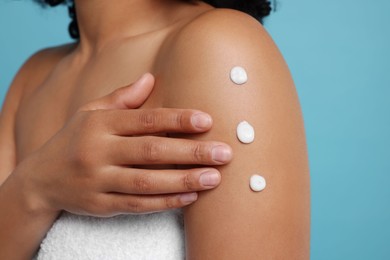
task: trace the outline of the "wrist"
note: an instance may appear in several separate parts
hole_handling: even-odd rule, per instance
[[[45,197],[44,190],[40,186],[38,182],[38,178],[34,178],[37,173],[34,168],[30,161],[27,160],[20,163],[15,169],[13,173],[10,177],[10,185],[14,185],[14,190],[19,191],[14,195],[18,197],[20,204],[27,213],[31,215],[40,215],[57,216],[60,212],[60,210],[51,207],[49,202],[49,198]]]

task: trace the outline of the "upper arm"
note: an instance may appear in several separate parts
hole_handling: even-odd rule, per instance
[[[309,175],[304,132],[299,103],[294,85],[285,62],[269,36],[257,22],[240,13],[221,10],[208,14],[189,25],[176,38],[171,52],[164,62],[159,83],[166,92],[165,106],[172,107],[200,109],[211,114],[214,121],[212,130],[203,136],[189,136],[192,138],[223,141],[227,143],[233,148],[234,158],[230,164],[219,168],[222,175],[222,182],[215,190],[202,192],[197,202],[185,210],[185,218],[187,259],[309,259],[309,228],[310,222]],[[255,141],[250,144],[241,144],[236,137],[236,128],[239,122],[246,120],[255,128]],[[235,66],[245,67],[249,78],[247,83],[239,86],[234,84],[229,77],[230,70]],[[264,175],[268,186],[262,192],[256,193],[249,189],[249,179],[254,174]]]
[[[16,150],[14,129],[15,123],[15,119],[19,104],[22,94],[22,90],[25,83],[25,78],[27,62],[19,71],[15,77],[9,89],[6,97],[4,101],[0,116],[0,169],[0,186],[13,170],[16,165]]]

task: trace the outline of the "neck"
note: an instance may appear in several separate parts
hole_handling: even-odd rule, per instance
[[[179,1],[175,0],[117,0],[113,1],[101,0],[75,0],[76,10],[80,36],[80,45],[81,49],[88,50],[100,49],[106,44],[111,41],[126,37],[127,38],[137,36],[161,29],[174,22],[173,13]]]

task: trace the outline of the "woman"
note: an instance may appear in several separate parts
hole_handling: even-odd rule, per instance
[[[81,37],[77,43],[42,51],[30,59],[22,69],[10,90],[4,110],[6,124],[15,124],[15,137],[11,134],[1,140],[16,140],[14,152],[6,158],[15,158],[17,167],[0,188],[0,205],[8,210],[0,221],[13,240],[4,249],[13,259],[31,256],[62,209],[74,214],[62,214],[47,235],[38,254],[39,259],[141,259],[181,259],[185,254],[187,259],[309,259],[309,181],[303,125],[295,89],[286,65],[272,41],[258,22],[244,13],[215,7],[232,7],[240,1],[210,1],[148,0],[86,1],[76,0],[77,30],[74,22],[71,28],[73,35]],[[217,189],[201,192],[198,199],[195,193],[175,194],[203,189],[196,180],[205,172],[178,165],[191,162],[187,157],[180,161],[167,159],[165,155],[181,154],[194,147],[197,158],[203,159],[200,164],[224,164],[231,160],[231,151],[225,142],[235,151],[234,159],[228,164],[217,167],[218,171],[207,169],[206,178],[211,188],[219,183],[221,173],[223,180]],[[199,115],[197,111],[170,114],[168,124],[162,116],[167,110],[158,110],[151,117],[148,111],[153,108],[194,108],[209,113],[215,121],[211,130],[201,135],[192,135],[188,113]],[[219,140],[211,145],[196,145],[189,139],[175,151],[164,143],[168,139],[156,136],[142,137],[146,133],[176,132],[172,122],[184,127],[190,135],[170,133],[169,137],[183,137],[196,140]],[[161,183],[156,176],[163,176],[164,170],[177,166],[178,171],[190,171],[182,181],[188,190],[170,189],[168,184],[164,190],[154,188]],[[162,210],[164,205],[176,209],[197,199],[196,203],[184,209],[185,253],[181,229],[180,212],[176,211],[140,216],[127,215],[108,219],[76,217],[80,215],[108,217],[122,214]],[[244,145],[236,138],[236,126],[243,120],[250,122],[256,133],[254,142]],[[242,66],[250,77],[242,86],[229,80],[229,73],[234,66]],[[249,178],[254,174],[261,174],[267,181],[267,188],[259,193],[249,190]],[[32,194],[7,205],[6,195],[15,193],[19,183],[21,190]],[[148,73],[131,87],[114,90],[137,80],[146,71],[156,76],[156,85],[144,103],[146,88],[152,89],[153,79]],[[123,124],[131,112],[144,123],[141,131],[133,121]],[[253,1],[248,1],[245,10],[263,10]],[[108,145],[114,145],[109,162],[103,161]],[[23,205],[28,205],[29,214],[16,217]],[[129,151],[128,147],[143,141],[142,149]],[[211,120],[206,118],[200,122],[204,129],[210,128]],[[142,206],[136,193],[149,194]],[[160,121],[167,124],[163,129],[155,130]],[[20,252],[8,253],[16,246],[22,248]],[[16,223],[24,223],[24,228],[16,228]],[[139,110],[125,110],[141,106]],[[214,147],[218,153],[210,153]]]

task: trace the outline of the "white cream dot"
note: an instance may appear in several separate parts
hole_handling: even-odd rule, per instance
[[[240,67],[241,66],[237,66],[233,68],[232,69],[230,73],[230,77],[233,82],[238,85],[241,85],[246,83],[248,79],[247,73],[244,68]]]
[[[255,134],[254,129],[247,121],[243,121],[239,123],[237,127],[237,136],[239,140],[243,143],[248,144],[253,142],[255,137]]]
[[[266,182],[265,178],[259,175],[252,175],[250,179],[250,187],[253,191],[258,192],[264,190],[266,186]]]

